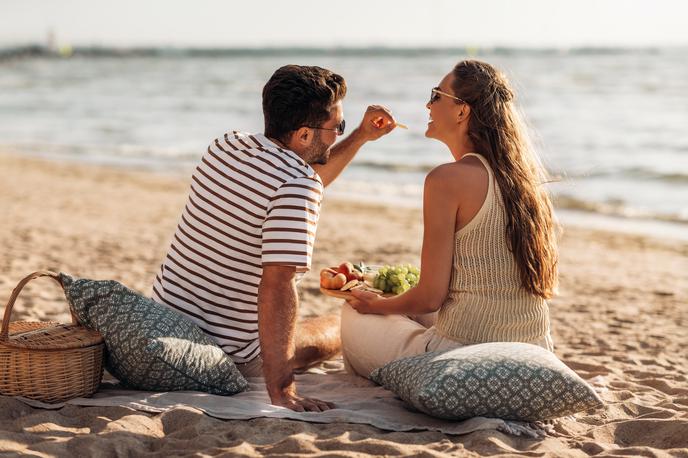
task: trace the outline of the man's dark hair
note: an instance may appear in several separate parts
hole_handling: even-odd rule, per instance
[[[312,66],[287,65],[276,70],[264,87],[262,101],[265,125],[265,135],[283,142],[287,141],[291,132],[303,126],[320,126],[330,118],[329,108],[346,95],[346,84],[343,77],[324,68]]]

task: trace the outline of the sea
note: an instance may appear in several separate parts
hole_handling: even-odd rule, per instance
[[[453,160],[447,147],[424,136],[428,119],[426,104],[431,90],[458,61],[468,58],[484,60],[504,71],[516,89],[518,107],[524,116],[541,159],[555,181],[547,185],[554,198],[557,215],[563,222],[688,240],[688,48],[613,49],[609,48],[538,49],[483,48],[334,48],[185,49],[177,48],[79,48],[53,51],[37,46],[0,49],[0,150],[23,155],[189,175],[211,140],[230,130],[262,132],[261,89],[274,70],[284,64],[319,65],[345,76],[349,90],[343,108],[349,130],[357,125],[369,103],[389,107],[398,121],[408,126],[363,147],[349,167],[325,193],[336,197],[400,207],[421,207],[423,178],[435,166]]]

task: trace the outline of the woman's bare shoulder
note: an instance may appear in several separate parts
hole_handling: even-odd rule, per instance
[[[425,180],[428,181],[453,187],[459,189],[468,186],[472,187],[477,185],[479,186],[487,183],[488,175],[487,171],[480,159],[474,156],[463,157],[460,161],[451,162],[439,165],[432,169]]]
[[[441,164],[433,168],[427,175],[425,179],[425,186],[428,187],[441,188],[446,190],[455,186],[457,179],[457,172],[454,161],[451,163],[447,163]]]

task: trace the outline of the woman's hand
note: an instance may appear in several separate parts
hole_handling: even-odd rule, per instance
[[[362,314],[381,314],[382,309],[381,304],[384,299],[376,293],[366,291],[351,290],[352,296],[347,301],[356,311]]]

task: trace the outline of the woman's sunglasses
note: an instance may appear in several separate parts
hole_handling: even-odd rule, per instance
[[[459,102],[463,103],[467,103],[462,99],[451,94],[441,91],[439,87],[434,87],[431,91],[431,96],[428,104],[432,104],[438,100],[439,100],[442,95],[453,99]]]

